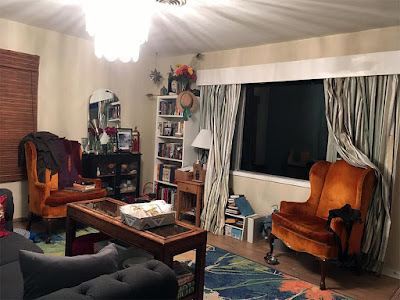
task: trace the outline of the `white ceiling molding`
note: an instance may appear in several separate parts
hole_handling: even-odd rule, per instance
[[[238,84],[265,82],[276,82],[343,77],[400,74],[400,51],[383,52],[344,56],[276,63],[216,69],[200,70],[197,71],[197,85]]]

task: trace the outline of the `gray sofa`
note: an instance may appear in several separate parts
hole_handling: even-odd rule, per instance
[[[106,275],[103,275],[88,281],[84,282],[77,286],[69,288],[62,289],[42,297],[39,299],[176,299],[178,286],[175,274],[170,268],[161,262],[154,260]],[[0,238],[0,299],[23,299],[23,279],[20,267],[19,258],[19,249],[42,253],[41,249],[28,239],[16,233],[12,232],[13,226],[12,221],[14,209],[13,200],[11,192],[6,189],[0,189],[0,196],[7,194],[6,212],[5,215],[6,223],[5,228],[11,232],[9,235]]]

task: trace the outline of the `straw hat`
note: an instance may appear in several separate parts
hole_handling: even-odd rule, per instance
[[[183,112],[183,116],[185,121],[189,118],[191,117],[191,112],[192,112],[196,109],[198,101],[197,97],[190,91],[182,91],[178,96],[176,100],[176,104],[180,112]]]

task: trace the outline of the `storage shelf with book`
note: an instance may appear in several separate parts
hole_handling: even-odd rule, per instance
[[[184,121],[183,116],[177,108],[176,103],[177,95],[157,96],[156,126],[155,143],[154,168],[154,187],[157,199],[162,199],[170,203],[175,202],[177,185],[174,174],[176,169],[183,167],[192,165],[197,159],[197,153],[195,148],[191,146],[199,131],[199,121],[200,117],[199,108],[192,112],[192,116],[188,121]]]
[[[225,211],[225,235],[235,238],[242,241],[247,239],[248,223],[249,218],[255,215],[244,196],[231,195],[231,199],[230,197]],[[238,203],[235,203],[235,199],[239,198],[242,200]],[[242,203],[246,203],[245,205]],[[246,216],[242,215],[245,214]]]

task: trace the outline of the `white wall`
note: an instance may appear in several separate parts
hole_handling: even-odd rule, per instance
[[[400,26],[351,33],[334,35],[323,37],[244,48],[204,53],[204,58],[197,69],[212,69],[282,62],[329,57],[379,52],[400,50]],[[309,195],[309,188],[263,180],[248,178],[240,176],[231,176],[230,184],[236,194],[245,194],[257,214],[268,215],[272,210],[272,205],[278,204],[283,200],[301,202],[307,200]],[[400,260],[399,256],[400,238],[400,223],[398,219],[400,212],[400,184],[397,184],[397,191],[393,193],[392,224],[389,244],[386,257],[385,272],[393,276],[400,277]],[[168,72],[169,64],[173,66],[177,63],[189,63],[193,56],[180,56],[161,59],[162,72]],[[400,175],[400,167],[397,176],[397,179]]]
[[[98,88],[109,88],[117,94],[121,102],[122,116],[122,126],[130,128],[137,126],[141,134],[142,168],[142,185],[152,179],[152,174],[154,138],[154,118],[155,102],[147,99],[146,94],[153,91],[155,86],[147,75],[154,66],[154,56],[150,57],[142,53],[139,61],[135,63],[108,62],[104,59],[98,59],[94,54],[93,45],[91,41],[78,38],[6,20],[0,18],[0,48],[32,54],[40,56],[38,96],[38,131],[49,131],[60,136],[79,141],[83,137],[87,135],[88,98],[93,91]],[[0,184],[0,187],[6,187],[12,190],[15,200],[15,218],[26,217],[28,212],[27,197],[27,181],[7,183]]]

